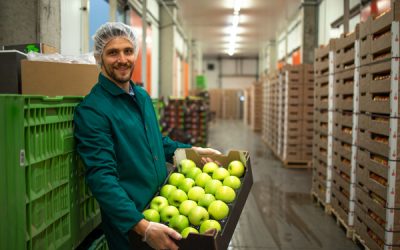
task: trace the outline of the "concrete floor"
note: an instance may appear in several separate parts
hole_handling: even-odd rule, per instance
[[[356,244],[346,238],[345,233],[336,223],[332,216],[326,215],[321,207],[315,205],[310,194],[312,170],[285,169],[269,148],[263,143],[260,133],[255,133],[240,120],[218,120],[210,124],[209,135],[209,146],[220,150],[225,153],[230,149],[249,150],[253,173],[254,183],[230,244],[228,250],[270,250],[274,249],[285,250],[348,249],[360,249]]]

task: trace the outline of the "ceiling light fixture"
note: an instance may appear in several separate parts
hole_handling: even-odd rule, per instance
[[[234,5],[234,10],[233,14],[231,30],[230,37],[229,41],[230,41],[228,50],[227,52],[229,56],[231,56],[235,53],[236,49],[237,38],[238,24],[239,26],[240,17],[239,13],[241,8],[241,0],[235,0]]]

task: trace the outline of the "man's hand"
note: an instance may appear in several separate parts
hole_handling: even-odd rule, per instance
[[[171,238],[178,240],[182,238],[180,234],[171,228],[170,228],[163,224],[153,222],[149,222],[143,219],[133,228],[139,235],[143,236],[142,240],[144,241],[151,247],[158,250],[166,249],[173,250],[177,250],[178,247]],[[143,231],[144,228],[144,233]]]
[[[217,150],[211,148],[193,147],[191,148],[196,151],[199,155],[221,155],[221,152]],[[207,157],[202,157],[202,163],[204,164],[208,162],[213,162],[213,160],[211,158]],[[222,165],[220,163],[216,162],[218,165]]]

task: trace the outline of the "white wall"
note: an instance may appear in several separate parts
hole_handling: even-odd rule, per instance
[[[217,88],[234,88],[243,89],[248,87],[256,81],[256,76],[258,72],[258,64],[256,59],[204,59],[203,62],[203,67],[208,89]],[[208,70],[207,65],[212,63],[214,66],[214,70]]]
[[[343,31],[343,26],[336,30],[331,28],[331,23],[338,19],[339,17],[343,16],[344,12],[344,5],[343,1],[331,0],[324,0],[320,2],[319,11],[319,16],[318,21],[319,25],[318,30],[319,34],[318,39],[318,44],[323,45],[327,44],[331,38],[338,38]]]
[[[82,36],[81,27],[83,26],[82,21],[82,11],[80,10],[81,6],[81,0],[61,0],[61,45],[60,50],[61,54],[68,55],[79,55],[83,52],[82,49]]]

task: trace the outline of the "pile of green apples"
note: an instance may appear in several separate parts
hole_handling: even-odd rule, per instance
[[[242,162],[237,160],[230,162],[227,168],[221,167],[214,162],[209,162],[204,165],[202,169],[196,166],[195,162],[189,159],[183,159],[178,166],[178,171],[171,174],[168,179],[168,183],[163,186],[160,190],[159,195],[154,197],[150,203],[150,207],[143,212],[144,218],[150,221],[164,223],[181,234],[183,238],[187,237],[189,233],[204,233],[212,228],[221,231],[221,222],[228,217],[230,211],[228,204],[233,203],[236,197],[236,192],[242,185],[240,178],[245,174],[245,168]]]

